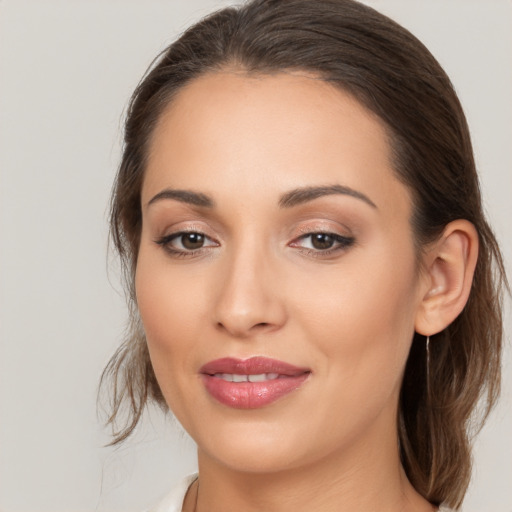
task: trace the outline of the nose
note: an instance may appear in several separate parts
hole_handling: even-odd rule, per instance
[[[215,309],[215,319],[216,327],[237,338],[248,338],[254,335],[278,330],[285,324],[287,315],[284,299],[282,295],[282,277],[276,267],[262,251],[255,251],[248,249],[233,256],[224,262],[224,270],[218,274],[219,289]]]

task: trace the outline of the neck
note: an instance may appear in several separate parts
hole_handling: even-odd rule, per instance
[[[354,445],[337,453],[333,453],[311,464],[269,472],[247,472],[227,467],[200,450],[198,454],[200,481],[196,512],[238,512],[242,510],[246,512],[283,512],[292,510],[296,512],[338,512],[343,511],[358,512],[379,510],[379,512],[432,512],[432,506],[416,492],[406,477],[400,462],[397,441],[385,443],[382,439],[377,443],[363,443],[358,446]],[[196,504],[196,495],[189,500],[194,504],[189,510],[194,511]]]

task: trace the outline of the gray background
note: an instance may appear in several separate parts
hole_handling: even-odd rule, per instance
[[[169,421],[153,410],[135,437],[118,450],[101,447],[109,440],[96,417],[95,400],[98,376],[122,334],[126,310],[116,267],[107,256],[107,201],[119,155],[121,118],[128,98],[151,59],[186,26],[222,3],[214,0],[175,1],[83,0],[0,0],[0,510],[4,512],[140,511],[155,501],[178,477],[194,469],[194,444]],[[375,0],[369,3],[408,27],[432,50],[453,80],[468,115],[481,175],[487,211],[500,239],[511,272],[512,114],[512,3],[507,0]],[[503,400],[477,441],[474,478],[464,511],[512,512],[512,442],[511,351],[507,346]],[[510,337],[510,314],[506,325]]]

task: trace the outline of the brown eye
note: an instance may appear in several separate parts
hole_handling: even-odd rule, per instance
[[[334,237],[332,235],[325,233],[316,233],[311,235],[311,243],[312,247],[318,250],[323,250],[330,249],[334,245],[335,241]]]
[[[182,246],[186,249],[190,250],[194,250],[203,247],[205,240],[205,235],[198,233],[183,233],[181,236],[180,234]]]
[[[190,231],[191,232],[179,232],[168,235],[154,241],[161,246],[169,253],[173,256],[178,256],[195,255],[203,250],[219,246],[218,242],[213,240],[203,233]]]
[[[355,243],[355,238],[328,232],[311,232],[313,233],[306,234],[293,241],[290,245],[293,247],[301,248],[310,254],[314,253],[317,255],[330,255],[333,253],[346,250]]]

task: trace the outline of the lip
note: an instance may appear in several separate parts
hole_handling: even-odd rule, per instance
[[[298,367],[279,360],[263,357],[253,357],[245,360],[233,358],[223,358],[211,361],[201,367],[200,372],[204,386],[211,396],[223,405],[238,409],[257,409],[270,404],[301,387],[311,374],[311,369]],[[222,374],[250,375],[277,374],[275,379],[273,375],[269,380],[257,382],[230,382],[221,377]]]

